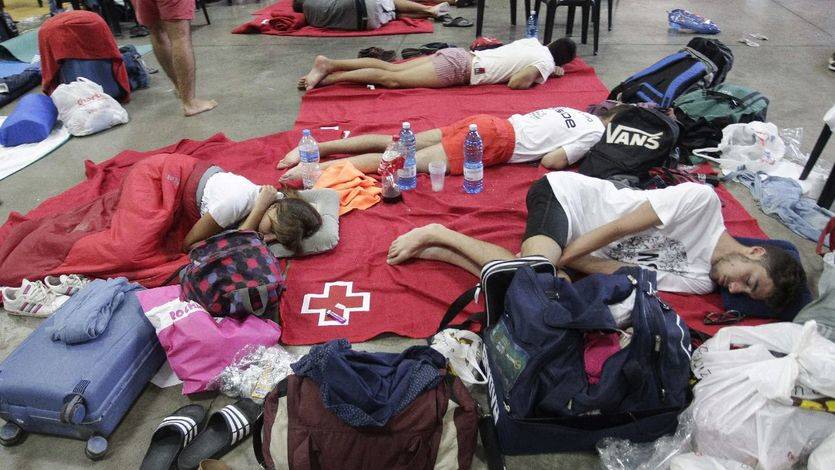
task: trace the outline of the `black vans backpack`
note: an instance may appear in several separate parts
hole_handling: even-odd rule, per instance
[[[675,99],[693,89],[713,87],[723,82],[733,63],[733,52],[719,40],[696,37],[691,40],[685,48],[674,54],[668,56],[628,78],[611,91],[609,98],[627,103],[635,103],[648,102],[657,104],[660,108],[669,108]]]
[[[647,177],[650,168],[670,165],[670,161],[676,155],[675,148],[679,133],[679,127],[670,117],[656,110],[636,106],[632,106],[617,114],[608,125],[600,141],[591,148],[580,165],[579,172],[585,175],[605,179],[618,175],[632,175],[642,180]]]
[[[683,161],[687,160],[692,150],[709,147],[717,147],[722,138],[722,131],[727,125],[757,121],[766,122],[769,99],[758,91],[745,87],[728,84],[721,84],[715,88],[694,90],[678,98],[674,103],[674,111],[680,127],[679,147]]]

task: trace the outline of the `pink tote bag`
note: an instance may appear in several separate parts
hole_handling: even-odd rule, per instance
[[[183,382],[183,394],[190,394],[214,389],[213,381],[227,365],[233,362],[238,351],[246,345],[258,345],[271,346],[277,344],[282,330],[276,323],[250,315],[242,319],[228,317],[217,319],[208,314],[204,308],[195,302],[179,300],[180,286],[166,286],[138,292],[137,295],[148,319],[155,328],[159,339],[166,352],[171,368]]]

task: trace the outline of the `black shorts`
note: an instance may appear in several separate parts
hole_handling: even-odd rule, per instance
[[[522,241],[539,234],[553,239],[562,249],[566,246],[569,225],[566,213],[555,196],[547,177],[543,177],[532,184],[526,196],[526,204],[528,213],[525,233]]]

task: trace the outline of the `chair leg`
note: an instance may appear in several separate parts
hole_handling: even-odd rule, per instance
[[[597,55],[598,53],[599,38],[600,16],[600,0],[594,0],[593,11],[593,23],[594,21],[593,32],[594,37],[593,40],[593,55]]]
[[[512,25],[516,25],[517,15],[517,0],[510,0],[510,13],[511,23]]]
[[[607,23],[608,31],[612,31],[612,27],[613,7],[614,0],[608,0],[608,8],[607,12],[608,18]]]
[[[587,3],[582,8],[582,19],[581,44],[588,44],[588,31],[590,12],[591,5]]]
[[[802,172],[799,179],[804,180],[806,179],[812,170],[827,143],[832,132],[828,125],[824,123],[824,127],[817,140]]]
[[[483,20],[485,4],[485,0],[477,0],[477,4],[476,27],[476,37],[480,37],[482,34],[483,24]]]
[[[543,38],[543,44],[547,45],[552,41],[552,37],[554,26],[555,15],[557,7],[558,6],[556,1],[549,1],[546,7],[546,15],[545,30]]]
[[[568,6],[568,12],[566,20],[566,27],[565,34],[567,38],[573,34],[573,29],[575,14],[575,6]]]

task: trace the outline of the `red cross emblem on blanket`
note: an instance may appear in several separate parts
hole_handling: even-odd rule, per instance
[[[319,314],[318,326],[341,326],[349,324],[351,312],[366,312],[370,310],[370,292],[353,292],[353,281],[337,281],[335,282],[328,282],[324,284],[324,290],[322,294],[308,294],[304,296],[301,314]],[[340,319],[328,314],[328,310],[336,314]]]

